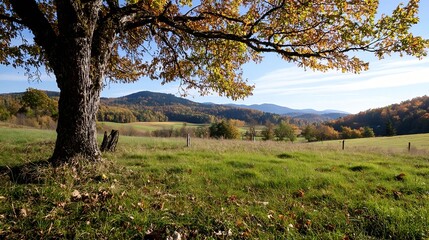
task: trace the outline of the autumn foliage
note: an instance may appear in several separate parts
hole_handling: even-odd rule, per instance
[[[339,131],[342,127],[357,129],[367,126],[373,129],[376,136],[390,136],[396,134],[400,135],[407,134],[425,133],[429,132],[429,96],[424,96],[411,99],[397,104],[393,104],[386,107],[367,110],[354,115],[350,115],[337,120],[329,124]]]

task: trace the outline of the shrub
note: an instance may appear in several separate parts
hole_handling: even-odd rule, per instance
[[[224,138],[222,139],[238,139],[240,135],[238,128],[235,126],[229,121],[222,120],[221,122],[214,123],[209,127],[210,137],[218,139]]]

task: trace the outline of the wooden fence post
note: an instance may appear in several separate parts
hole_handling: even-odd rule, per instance
[[[345,148],[345,140],[343,140],[342,143],[342,150],[346,149]]]
[[[408,145],[408,152],[412,151],[411,150],[411,142],[409,142]]]
[[[105,131],[102,143],[100,149],[103,152],[107,151],[111,151],[112,152],[116,150],[116,146],[118,142],[119,135],[119,131],[117,130],[112,130],[109,136],[107,136],[107,132]]]
[[[191,139],[190,134],[187,134],[187,147],[190,147],[191,145]]]

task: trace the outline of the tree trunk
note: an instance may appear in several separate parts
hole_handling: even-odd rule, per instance
[[[82,157],[92,161],[96,161],[100,159],[101,155],[97,143],[96,116],[99,105],[100,90],[93,87],[89,79],[83,79],[76,76],[72,84],[64,84],[61,88],[59,103],[59,115],[57,129],[57,138],[54,152],[51,160],[54,164],[58,164],[68,162],[77,157]],[[63,83],[66,83],[72,80],[63,80]],[[86,66],[81,66],[84,70]]]
[[[36,43],[44,49],[42,56],[47,58],[49,67],[53,70],[60,92],[59,107],[59,114],[56,145],[50,161],[56,164],[68,162],[77,157],[83,157],[90,161],[100,160],[101,154],[97,143],[96,116],[98,110],[103,79],[113,46],[116,34],[119,32],[122,19],[120,14],[107,14],[103,0],[80,1],[71,0],[47,1],[55,7],[57,21],[54,27],[46,18],[37,1],[28,0],[24,1],[13,0],[11,3],[14,9],[20,17],[19,20],[34,33]],[[115,1],[107,1],[109,6],[115,6]],[[115,7],[119,9],[118,2]]]
[[[57,129],[57,139],[53,155],[50,161],[56,165],[69,162],[78,157],[82,157],[89,161],[96,161],[101,159],[101,153],[98,147],[97,141],[96,116],[99,106],[102,78],[102,70],[94,69],[91,65],[91,45],[88,38],[76,38],[71,42],[65,42],[64,45],[66,50],[61,54],[62,60],[58,68],[54,69],[60,91],[60,96],[58,108],[59,114]]]
[[[96,114],[98,110],[99,102],[99,91],[87,93],[88,89],[82,93],[76,92],[65,89],[61,90],[59,104],[59,116],[57,130],[57,138],[54,152],[51,158],[51,162],[58,165],[72,160],[77,157],[82,157],[87,159],[90,161],[97,161],[102,157],[98,147],[97,141],[96,118]]]

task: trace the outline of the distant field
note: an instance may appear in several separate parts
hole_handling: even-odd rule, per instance
[[[321,143],[285,143],[256,141],[192,139],[192,147],[187,148],[185,139],[177,138],[120,137],[117,152],[104,154],[109,161],[97,166],[87,165],[76,168],[65,168],[39,167],[27,172],[30,176],[37,175],[38,183],[17,184],[18,175],[9,176],[13,167],[32,161],[48,159],[54,144],[55,132],[26,129],[15,129],[0,126],[0,220],[0,239],[51,238],[92,239],[165,239],[176,236],[186,239],[429,239],[429,158],[425,149],[429,140],[429,134],[352,140],[346,140],[346,150],[341,150],[340,141],[328,141]],[[410,140],[416,149],[409,154],[406,150]]]
[[[416,134],[412,135],[406,135],[390,137],[365,138],[345,140],[345,150],[356,149],[364,150],[368,151],[387,150],[398,152],[407,152],[408,150],[409,143],[411,143],[411,152],[429,152],[429,134]],[[342,148],[342,140],[333,140],[335,141],[330,141],[311,143],[311,144],[319,146],[327,146],[338,149]]]
[[[168,130],[172,129],[174,130],[178,130],[184,127],[189,128],[196,128],[200,126],[207,126],[207,124],[196,124],[180,122],[141,122],[125,123],[103,122],[98,122],[97,127],[98,131],[102,133],[102,132],[106,131],[108,132],[114,129],[119,131],[121,135],[132,136],[151,136],[153,131],[160,130]]]
[[[208,124],[196,124],[180,122],[141,122],[125,123],[103,122],[98,122],[97,124],[102,126],[103,125],[112,128],[121,128],[125,126],[133,127],[134,128],[139,130],[150,131],[166,128],[180,128],[184,126],[189,127],[195,127],[207,125]]]

